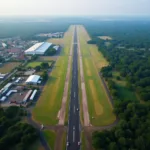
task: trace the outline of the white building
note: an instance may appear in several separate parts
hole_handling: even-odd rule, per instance
[[[43,55],[48,49],[52,44],[53,43],[44,42],[40,42],[42,43],[37,43],[25,51],[25,54],[28,55],[35,55],[35,54],[39,55]]]
[[[24,82],[27,84],[38,84],[39,78],[40,80],[40,76],[38,75],[33,75],[29,76],[29,78]]]
[[[6,43],[2,43],[2,45],[4,48],[7,47]]]
[[[53,47],[57,52],[59,48],[59,46],[55,45],[57,46],[53,46]]]
[[[0,79],[4,79],[7,74],[1,74],[0,72]]]
[[[34,90],[30,98],[30,100],[33,100],[37,92],[37,90]]]
[[[25,96],[23,100],[23,103],[26,103],[29,98],[30,94],[31,96],[32,90],[29,90]]]

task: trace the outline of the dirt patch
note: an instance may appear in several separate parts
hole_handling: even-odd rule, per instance
[[[10,63],[6,63],[0,66],[0,73],[4,74],[7,73],[8,73],[16,67],[20,65],[22,63],[18,62],[8,62]]]
[[[94,106],[96,114],[97,115],[101,115],[103,112],[103,108],[101,104],[99,103],[97,95],[96,89],[94,85],[93,80],[89,80],[90,88],[92,94]]]
[[[59,56],[39,56],[38,60],[41,61],[56,61],[58,57]]]

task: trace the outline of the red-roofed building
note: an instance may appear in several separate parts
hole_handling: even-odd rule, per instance
[[[12,53],[20,53],[21,51],[21,49],[17,48],[10,48],[12,49],[7,49],[7,52]]]
[[[25,56],[23,52],[18,56],[19,61],[20,60],[25,60]]]

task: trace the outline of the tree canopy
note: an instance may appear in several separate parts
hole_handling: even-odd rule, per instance
[[[0,149],[3,150],[24,150],[28,149],[31,144],[36,140],[37,140],[38,136],[37,130],[30,125],[26,123],[22,123],[21,121],[21,117],[25,115],[26,115],[26,111],[16,106],[11,106],[6,109],[0,108]]]

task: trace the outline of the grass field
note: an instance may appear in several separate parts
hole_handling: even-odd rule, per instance
[[[54,150],[55,142],[56,137],[56,133],[53,131],[47,130],[45,130],[43,131],[45,139],[47,140],[48,144],[51,149],[52,150]]]
[[[30,148],[27,150],[44,150],[44,147],[43,149],[41,142],[40,144],[40,140],[38,140],[33,144],[32,144]]]
[[[117,91],[119,95],[118,96],[123,100],[133,100],[131,99],[137,100],[138,99],[135,92],[127,88],[126,84],[127,84],[126,80],[123,78],[121,78],[119,72],[114,71],[113,74],[113,78],[112,79],[115,83],[117,87]],[[116,77],[119,76],[120,78],[120,80],[117,80]]]
[[[13,69],[21,64],[20,62],[9,62],[1,66],[0,67],[0,73],[3,73],[1,74],[5,73],[4,74],[7,73],[11,72],[12,69],[13,71]]]
[[[67,133],[66,130],[63,134],[63,144],[62,142],[63,146],[62,150],[66,150],[66,143],[67,137]]]
[[[26,66],[26,67],[30,67],[35,68],[36,66],[40,66],[42,62],[38,61],[34,61],[36,62],[29,62]],[[47,62],[49,63],[49,67],[50,66],[52,62]]]
[[[64,41],[64,48],[63,48],[59,57],[56,63],[55,64],[54,68],[51,73],[49,77],[48,81],[35,107],[33,110],[33,118],[37,121],[44,124],[51,125],[53,124],[54,125],[58,123],[57,114],[58,116],[58,111],[60,110],[64,88],[65,81],[68,64],[68,55],[69,55],[72,38],[73,32],[74,27],[72,25],[66,33],[65,33],[63,41]]]
[[[48,42],[59,45],[64,45],[64,38],[50,38],[52,39],[48,39],[47,42]]]
[[[81,132],[81,144],[82,142],[81,146],[81,150],[86,150],[86,148],[85,137],[84,132]]]
[[[102,54],[100,53],[95,45],[88,45],[87,42],[90,39],[89,36],[83,26],[78,26],[78,34],[80,42],[80,46],[83,60],[83,64],[85,83],[87,95],[89,112],[91,124],[95,125],[96,126],[101,126],[108,125],[114,122],[116,118],[114,114],[113,113],[113,109],[111,103],[110,103],[105,90],[102,84],[102,82],[99,76],[98,72],[101,68],[102,67],[108,65],[108,63],[104,58]],[[91,118],[94,117],[94,119]]]

